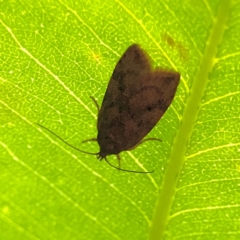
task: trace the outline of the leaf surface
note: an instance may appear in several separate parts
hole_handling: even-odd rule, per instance
[[[0,239],[52,239],[132,239],[236,239],[240,238],[239,225],[240,201],[239,128],[240,91],[239,68],[239,40],[240,0],[189,1],[132,1],[44,1],[1,1],[0,6],[0,50],[0,182]],[[181,73],[181,81],[174,101],[161,120],[147,137],[161,138],[162,142],[150,141],[131,151],[121,153],[121,167],[125,169],[144,171],[156,170],[153,174],[133,174],[114,170],[105,161],[99,162],[94,156],[77,152],[37,125],[39,123],[50,129],[74,146],[89,152],[99,152],[96,142],[80,143],[84,140],[96,137],[97,108],[89,97],[93,96],[100,105],[109,80],[116,63],[124,51],[133,43],[138,43],[152,58],[154,67],[173,69]],[[108,161],[117,166],[116,156],[110,156]]]

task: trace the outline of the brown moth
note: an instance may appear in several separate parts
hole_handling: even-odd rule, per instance
[[[97,137],[84,141],[85,142],[90,140],[97,141],[101,150],[97,153],[89,153],[76,148],[68,143],[51,131],[39,124],[38,125],[46,129],[70,146],[79,151],[90,154],[97,155],[100,160],[104,159],[113,167],[124,171],[140,173],[150,173],[148,172],[140,172],[121,169],[119,160],[119,167],[116,167],[109,163],[106,156],[114,154],[120,161],[119,152],[130,150],[134,148],[138,145],[147,140],[160,140],[158,139],[143,139],[148,134],[161,118],[170,105],[175,95],[180,78],[180,74],[176,72],[159,69],[152,70],[150,60],[147,54],[138,45],[134,44],[129,47],[117,63],[110,80],[100,109],[98,115],[97,127],[98,131]],[[95,100],[93,99],[97,106],[99,108]]]
[[[148,134],[161,118],[173,100],[180,78],[180,74],[176,72],[166,71],[158,69],[154,70],[151,69],[150,61],[148,56],[138,45],[134,44],[128,48],[118,62],[115,68],[108,85],[102,104],[98,117],[97,127],[98,131],[97,141],[100,147],[99,158],[104,158],[108,155],[115,154],[132,149],[142,141],[144,137]]]

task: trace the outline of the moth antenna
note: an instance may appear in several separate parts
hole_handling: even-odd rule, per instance
[[[92,153],[81,150],[75,147],[67,142],[59,136],[49,129],[38,123],[36,123],[37,125],[46,130],[55,136],[63,142],[72,148],[80,152],[85,153],[91,155],[97,155],[100,153]],[[153,173],[154,171],[154,170],[149,172],[145,172],[130,170],[119,168],[113,165],[108,161],[106,157],[104,158],[109,165],[114,168],[122,171],[136,173],[142,173],[146,174],[149,173]]]
[[[104,158],[107,163],[112,167],[119,170],[127,172],[138,173],[144,173],[142,174],[153,173],[154,171],[155,170],[148,172],[144,172],[138,171],[130,170],[119,168],[113,165],[108,161],[106,157]]]
[[[85,153],[91,155],[98,155],[98,153],[92,153],[81,150],[73,146],[64,140],[59,136],[49,129],[38,123],[35,123],[42,128],[43,128],[55,136],[63,142],[72,148],[80,152]]]

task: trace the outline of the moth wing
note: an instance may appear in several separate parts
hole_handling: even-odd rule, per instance
[[[156,71],[155,72],[146,74],[142,76],[139,83],[142,87],[140,91],[132,96],[129,100],[130,113],[128,118],[126,112],[122,116],[122,120],[125,124],[124,125],[124,133],[123,138],[120,142],[127,142],[124,146],[125,150],[130,149],[140,142],[152,129],[158,122],[164,114],[170,105],[173,99],[177,89],[178,83],[179,85],[180,76],[177,72]]]
[[[125,105],[124,98],[126,101],[130,98],[132,94],[132,90],[135,89],[138,85],[139,76],[150,71],[151,67],[150,64],[150,60],[148,56],[137,44],[133,44],[127,49],[120,59],[116,65],[108,85],[102,104],[98,117],[98,132],[102,130],[105,126],[104,122],[109,122],[109,118],[111,118],[113,114],[119,114],[116,112],[112,113],[113,108],[117,107],[121,110],[122,106],[116,106],[120,104]]]

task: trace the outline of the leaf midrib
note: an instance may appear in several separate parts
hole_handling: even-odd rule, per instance
[[[169,162],[163,182],[159,199],[158,200],[149,239],[162,239],[167,225],[171,217],[170,212],[174,197],[176,188],[181,170],[186,157],[185,157],[187,146],[193,132],[195,122],[198,116],[200,110],[202,97],[207,86],[208,82],[208,75],[211,71],[215,63],[214,60],[217,53],[217,48],[222,39],[225,29],[225,25],[229,15],[231,6],[231,1],[227,0],[222,0],[219,5],[219,9],[211,30],[200,65],[192,86],[192,90],[185,107],[183,114],[182,122],[180,126],[174,141],[171,154],[169,160]]]

